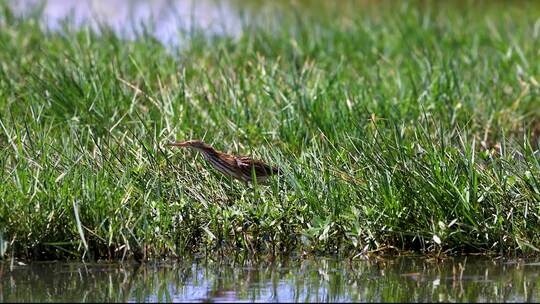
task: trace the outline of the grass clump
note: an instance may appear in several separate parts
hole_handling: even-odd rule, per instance
[[[291,251],[359,253],[385,249],[431,252],[537,253],[540,247],[540,189],[539,24],[537,3],[442,4],[430,3],[371,4],[349,3],[327,8],[325,13],[286,13],[278,7],[266,12],[267,19],[247,23],[238,38],[210,36],[191,31],[182,47],[169,49],[147,34],[126,41],[105,27],[99,32],[86,28],[50,32],[42,29],[36,18],[15,18],[5,6],[0,21],[0,227],[14,255],[31,258],[99,258],[180,256],[186,253],[236,249],[255,253]],[[163,148],[162,142],[172,139],[204,138],[219,149],[262,158],[283,168],[286,174],[269,185],[246,188],[219,175],[196,154]]]

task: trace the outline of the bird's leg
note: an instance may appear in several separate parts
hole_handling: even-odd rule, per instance
[[[234,186],[234,182],[232,178],[228,177],[227,178],[229,181],[229,186],[231,191],[232,191]]]
[[[227,192],[228,201],[228,205],[231,206],[233,204],[234,200],[234,195],[230,195],[234,193],[234,180],[232,178],[228,177],[227,178],[229,182],[229,188]]]
[[[255,171],[255,167],[253,165],[251,168],[251,186],[254,199],[257,200],[258,194],[257,189],[258,191],[256,175]],[[246,179],[246,184],[248,183]]]

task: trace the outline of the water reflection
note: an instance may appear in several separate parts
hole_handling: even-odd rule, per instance
[[[137,32],[142,32],[142,23],[146,26],[148,31],[160,41],[167,44],[177,44],[179,37],[179,30],[188,31],[193,28],[201,29],[208,33],[223,35],[236,35],[240,30],[240,22],[235,9],[226,1],[199,0],[195,1],[191,0],[176,1],[168,0],[155,0],[151,1],[139,0],[79,0],[75,1],[55,0],[44,1],[40,0],[18,0],[9,2],[10,6],[17,15],[28,15],[37,7],[43,4],[43,13],[42,18],[47,28],[57,30],[61,28],[63,22],[69,20],[75,27],[85,23],[98,30],[98,24],[106,24],[115,32],[126,38],[134,38]]]
[[[258,302],[279,301],[322,302],[349,301],[403,301],[407,302],[444,301],[540,301],[538,293],[540,267],[536,263],[495,261],[487,259],[470,258],[449,259],[439,264],[418,258],[400,258],[375,261],[340,261],[336,259],[290,259],[272,262],[266,261],[226,262],[222,260],[202,260],[157,264],[146,264],[139,267],[133,264],[36,263],[28,266],[15,266],[12,270],[8,264],[0,265],[0,302],[25,301],[143,301],[151,302],[164,301],[254,301]]]

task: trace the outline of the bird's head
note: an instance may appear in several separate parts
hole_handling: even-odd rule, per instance
[[[189,141],[175,142],[170,143],[166,144],[169,146],[184,147],[189,147],[194,148],[200,150],[206,150],[211,149],[213,148],[200,140],[187,140]]]

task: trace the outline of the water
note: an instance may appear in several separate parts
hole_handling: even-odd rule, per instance
[[[98,32],[100,24],[106,25],[119,35],[127,39],[132,39],[145,28],[148,33],[163,43],[175,45],[179,44],[180,32],[188,32],[193,29],[199,29],[210,34],[237,36],[241,28],[239,9],[232,6],[230,1],[194,0],[173,1],[169,0],[79,0],[75,1],[55,0],[44,1],[40,0],[15,0],[7,2],[16,15],[25,16],[31,15],[34,10],[42,5],[41,20],[45,28],[55,31],[61,30],[64,24],[68,24],[72,27],[80,27],[86,24]]]
[[[257,262],[214,260],[193,260],[171,263],[150,263],[139,266],[128,263],[87,264],[77,263],[33,263],[29,265],[0,265],[0,302],[12,302],[73,301],[77,302],[130,301],[160,302],[165,301],[180,301],[231,302],[239,301],[274,302],[356,302],[360,301],[375,302],[399,302],[452,301],[465,302],[540,301],[540,264],[533,261],[513,261],[471,257],[447,259],[441,262],[433,261],[422,258],[403,257],[379,259],[371,261],[352,261],[329,258],[290,259],[277,261],[261,260]]]

